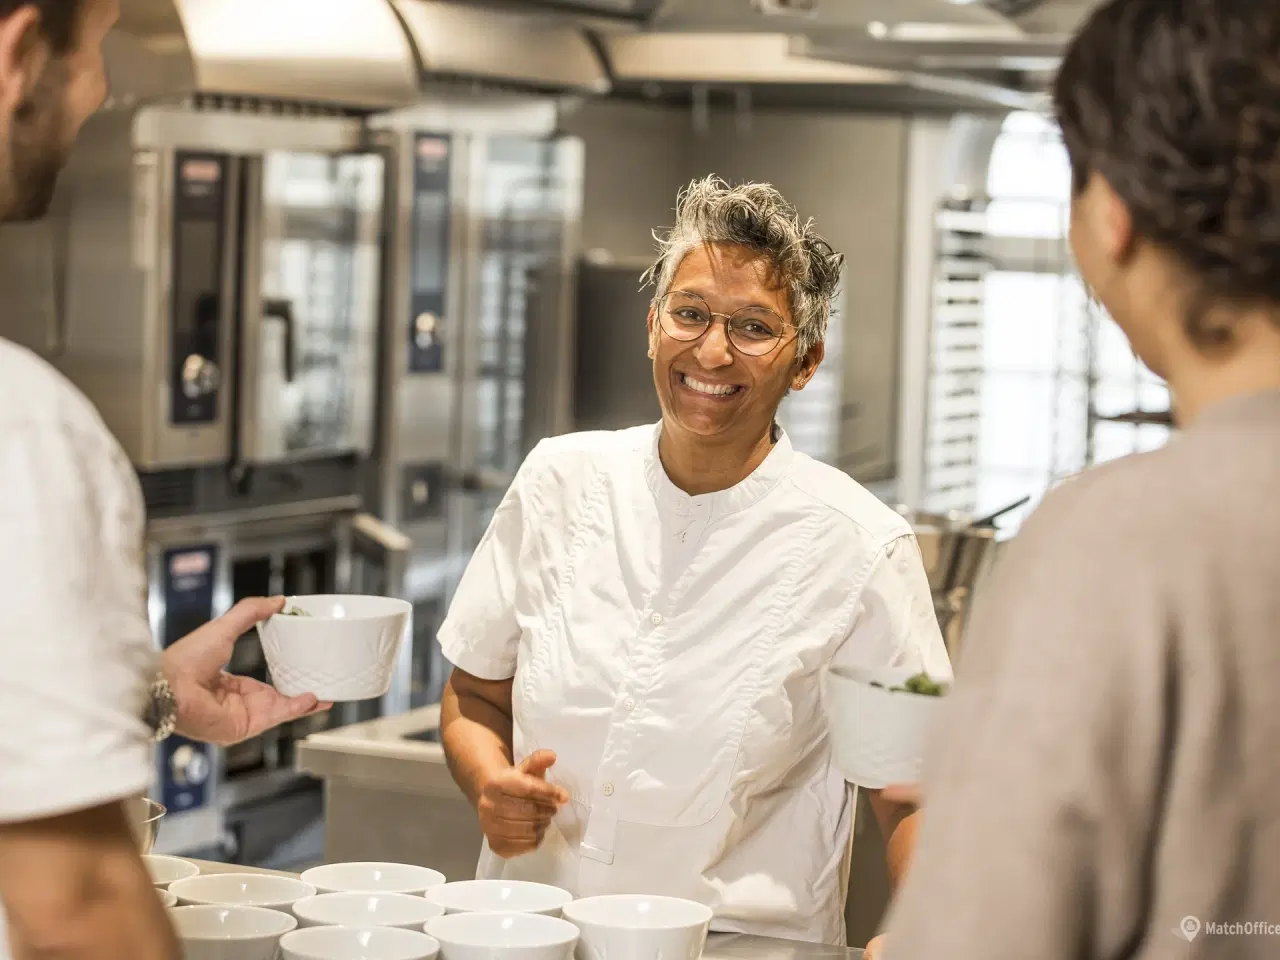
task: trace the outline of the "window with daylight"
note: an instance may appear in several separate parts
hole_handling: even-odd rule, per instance
[[[1003,521],[1002,532],[1011,534],[1032,506],[1058,481],[1090,465],[1164,444],[1169,429],[1162,425],[1130,422],[1136,413],[1168,410],[1167,388],[1135,359],[1121,331],[1087,295],[1073,267],[1067,242],[1071,181],[1069,165],[1057,126],[1049,119],[1033,113],[1013,113],[1007,118],[992,153],[988,177],[987,228],[993,268],[986,276],[984,289],[981,408],[979,432],[977,510],[982,514],[1029,495],[1032,502]]]

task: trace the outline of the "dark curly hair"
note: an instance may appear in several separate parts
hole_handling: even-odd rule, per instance
[[[1280,303],[1280,0],[1111,0],[1091,16],[1068,50],[1055,83],[1054,102],[1071,163],[1076,193],[1083,190],[1092,172],[1102,175],[1129,207],[1137,233],[1173,252],[1196,277],[1196,289],[1188,320],[1196,338],[1221,343],[1231,331],[1208,328],[1203,320],[1211,302]]]

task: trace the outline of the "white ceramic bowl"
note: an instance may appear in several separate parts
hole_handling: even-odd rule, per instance
[[[887,687],[900,686],[916,669],[874,669],[843,666],[830,668],[825,674],[824,695],[835,766],[847,781],[870,790],[897,784],[919,783],[926,746],[946,697],[921,696],[903,691],[891,692]]]
[[[564,908],[564,918],[576,926],[580,934],[576,953],[580,960],[697,960],[704,948],[713,914],[711,910],[701,903],[675,898],[641,895],[615,895],[589,898],[572,902]]]
[[[274,686],[287,696],[313,693],[323,701],[345,702],[379,698],[388,691],[397,656],[410,622],[412,607],[406,600],[360,595],[314,595],[288,598],[286,610],[299,609],[305,616],[275,615],[257,627]]]
[[[396,893],[412,895],[421,895],[428,890],[445,883],[446,877],[437,871],[416,865],[376,862],[349,862],[324,865],[307,870],[300,875],[302,881],[315,887],[318,892]]]
[[[186,860],[174,857],[153,855],[145,855],[143,858],[155,886],[165,888],[175,881],[199,875],[200,870],[197,865]]]
[[[297,919],[278,911],[242,906],[182,906],[169,910],[169,916],[182,943],[185,960],[275,960],[280,938],[296,927]]]
[[[442,960],[570,960],[578,940],[578,930],[574,925],[562,919],[536,914],[457,913],[429,921],[424,930],[441,944]]]
[[[514,913],[541,914],[558,917],[565,905],[574,899],[570,893],[557,887],[531,882],[496,880],[473,880],[449,883],[429,889],[426,894],[427,899],[443,907],[447,914],[472,913]]]
[[[310,884],[287,877],[262,874],[232,873],[203,875],[176,881],[168,887],[182,905],[240,905],[267,908],[289,913],[294,903],[317,892]]]
[[[390,928],[314,927],[294,931],[281,938],[280,947],[284,960],[433,960],[440,952],[440,944],[433,938],[421,932]]]
[[[177,897],[170,891],[160,887],[155,887],[156,891],[163,905],[167,908],[172,908],[178,905]]]
[[[442,907],[422,897],[396,893],[326,893],[300,900],[292,906],[301,927],[326,926],[339,926],[363,928],[392,927],[421,931],[428,921],[445,913]]]

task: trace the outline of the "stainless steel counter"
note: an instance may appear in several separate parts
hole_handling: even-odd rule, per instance
[[[473,879],[483,838],[473,808],[450,776],[440,744],[432,739],[438,735],[439,707],[430,707],[315,734],[297,746],[298,770],[324,781],[325,805],[324,858],[329,861],[396,861],[428,866],[443,873],[450,880]]]
[[[827,945],[743,935],[713,935],[709,938],[702,960],[859,960],[864,952],[859,949],[835,947]],[[202,873],[221,873],[244,872],[271,874],[296,877],[296,874],[217,863],[194,861],[200,868]]]

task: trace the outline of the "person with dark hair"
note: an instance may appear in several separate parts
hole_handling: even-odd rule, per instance
[[[893,909],[883,955],[890,960],[1111,960],[1214,957],[1254,960],[1277,957],[1280,928],[1280,452],[1280,4],[1258,0],[1111,0],[1093,14],[1066,53],[1053,94],[1074,176],[1070,239],[1081,275],[1149,367],[1168,381],[1180,430],[1164,449],[1107,465],[1061,484],[1025,524],[975,608],[949,712],[924,777],[925,814],[914,867]]]
[[[149,790],[155,778],[152,741],[176,732],[193,739],[230,744],[323,707],[313,696],[286,698],[267,685],[223,673],[237,638],[283,606],[282,598],[248,600],[155,656],[147,612],[141,492],[129,462],[88,400],[41,359],[0,337],[0,905],[0,959],[35,960],[176,960],[180,951],[136,845],[126,801]],[[79,128],[104,100],[106,89],[102,44],[118,15],[118,0],[0,0],[0,221],[27,221],[44,215]]]
[[[454,669],[441,706],[442,744],[454,778],[474,804],[485,838],[480,877],[546,881],[582,896],[609,893],[666,894],[702,902],[713,911],[712,929],[842,945],[853,811],[852,793],[834,765],[818,688],[826,665],[899,666],[945,678],[951,674],[918,545],[907,522],[845,474],[795,451],[775,417],[786,393],[805,388],[823,358],[825,336],[844,261],[772,186],[705,178],[688,185],[646,279],[656,287],[645,322],[661,422],[622,431],[580,433],[544,440],[526,459],[461,580],[438,638]],[[889,871],[895,883],[908,868],[915,810],[869,791],[871,806],[889,845]]]

